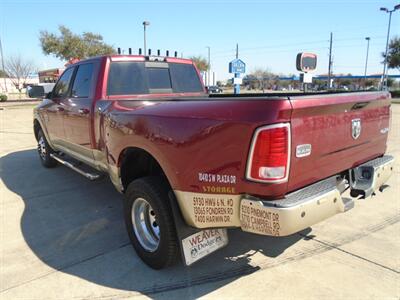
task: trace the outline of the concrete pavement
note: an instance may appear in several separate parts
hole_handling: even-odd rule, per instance
[[[229,231],[230,245],[189,268],[179,265],[162,271],[154,271],[144,265],[136,255],[129,242],[122,219],[122,197],[115,190],[107,178],[92,183],[69,169],[60,166],[51,170],[42,168],[35,149],[36,145],[32,132],[32,107],[6,108],[0,111],[0,196],[0,224],[0,299],[77,299],[100,298],[110,299],[143,297],[158,298],[196,298],[200,297],[220,299],[263,298],[282,298],[319,299],[324,298],[397,299],[400,295],[400,104],[393,107],[393,122],[390,135],[389,152],[397,157],[395,174],[389,181],[391,187],[371,199],[357,201],[355,208],[289,237],[279,238],[257,236],[234,230]]]

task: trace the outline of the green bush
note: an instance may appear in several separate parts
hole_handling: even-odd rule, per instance
[[[1,94],[0,95],[0,102],[4,102],[7,101],[7,95]]]
[[[389,92],[391,93],[391,97],[394,98],[400,98],[400,90],[396,90]]]

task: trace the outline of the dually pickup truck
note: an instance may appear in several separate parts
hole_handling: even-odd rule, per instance
[[[124,217],[128,234],[134,248],[144,262],[155,269],[165,268],[175,262],[181,252],[184,264],[189,265],[228,243],[227,228],[240,228],[246,232],[271,236],[286,236],[300,231],[354,206],[354,199],[369,197],[382,190],[393,171],[394,161],[393,156],[385,155],[390,121],[390,96],[389,92],[321,93],[283,93],[273,94],[207,95],[198,71],[192,61],[174,57],[110,55],[83,60],[68,67],[59,79],[54,88],[35,109],[33,125],[41,162],[47,169],[62,164],[93,180],[106,173],[119,192],[124,194]]]

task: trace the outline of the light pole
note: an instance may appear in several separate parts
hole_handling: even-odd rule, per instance
[[[366,85],[367,66],[368,64],[369,45],[370,41],[370,37],[366,37],[365,39],[367,40],[367,45],[366,58],[365,65],[364,80],[364,89]]]
[[[210,57],[210,46],[205,47],[208,48],[208,68],[207,72],[208,70],[207,81],[207,86],[210,86],[210,72],[211,68]]]
[[[6,93],[8,92],[7,87],[6,74],[5,69],[4,58],[3,49],[1,41],[1,37],[0,40],[0,51],[2,67],[3,74],[4,78],[3,77],[4,83],[4,89]]]
[[[150,22],[148,21],[143,21],[143,23],[142,23],[144,27],[144,55],[147,55],[146,42],[146,26],[149,26],[150,24]]]
[[[400,9],[400,4],[398,4],[392,10],[386,9],[388,8],[382,7],[381,6],[380,11],[385,11],[383,12],[389,13],[389,18],[387,36],[386,47],[384,61],[384,65],[381,83],[381,87],[383,90],[383,87],[387,85],[387,59],[389,40],[390,33],[391,19],[392,13],[398,9]]]

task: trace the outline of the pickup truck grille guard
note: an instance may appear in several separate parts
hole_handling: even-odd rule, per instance
[[[303,230],[338,213],[347,211],[355,206],[352,198],[342,197],[342,193],[349,188],[351,197],[358,196],[368,197],[378,190],[382,191],[385,184],[393,172],[394,160],[392,156],[386,155],[367,162],[348,171],[354,176],[349,176],[351,180],[345,180],[342,176],[336,175],[310,185],[287,195],[282,199],[269,201],[249,195],[238,195],[202,194],[179,191],[175,190],[175,195],[186,224],[196,228],[203,228],[240,227],[244,231],[263,235],[276,236],[286,236]],[[199,197],[205,200],[210,199],[232,199],[232,213],[228,223],[221,219],[211,215],[212,210],[207,211],[201,215],[196,205],[196,201]]]

